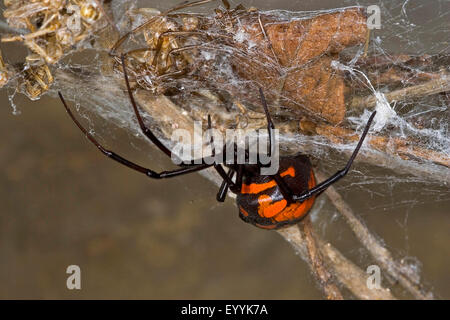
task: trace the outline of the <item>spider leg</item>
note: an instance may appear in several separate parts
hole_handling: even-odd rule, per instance
[[[315,195],[318,195],[331,185],[339,180],[345,176],[348,172],[363,143],[372,122],[376,114],[375,110],[370,117],[358,143],[349,160],[344,168],[338,171],[332,176],[326,180],[322,182],[316,186],[299,195],[294,195],[293,198],[295,201],[302,202]]]
[[[261,98],[261,102],[263,106],[267,121],[268,125],[267,130],[268,130],[269,138],[269,156],[271,156],[273,152],[272,148],[274,144],[272,143],[273,141],[272,130],[276,129],[275,128],[270,115],[267,104],[262,88],[259,88],[260,98]]]
[[[239,164],[238,166],[236,178],[234,185],[230,186],[230,190],[235,193],[239,193],[241,191],[242,185],[243,173],[244,169],[244,165],[243,164]]]
[[[289,204],[295,202],[293,198],[293,194],[290,188],[280,175],[279,173],[278,173],[273,176],[273,177],[280,190],[280,191],[284,198],[288,203]]]
[[[226,187],[227,190],[229,186],[234,187],[235,185],[232,180],[229,176],[224,170],[221,164],[215,163],[214,164],[214,168],[223,179],[227,184]],[[214,141],[214,137],[211,133],[210,138],[210,143],[212,151],[212,157],[214,158],[216,154],[215,146]],[[212,130],[212,124],[211,117],[208,113],[208,130]],[[219,195],[221,191],[225,191],[223,190],[219,190]]]
[[[114,56],[118,48],[133,34],[140,32],[146,28],[152,23],[158,19],[167,15],[175,11],[181,10],[185,8],[196,6],[207,3],[213,0],[200,0],[198,1],[192,1],[194,2],[185,1],[176,6],[151,18],[142,24],[133,29],[132,31],[128,32],[116,41],[116,42],[109,51],[109,55]]]
[[[215,157],[216,153],[214,141],[214,136],[212,135],[210,130],[212,129],[212,123],[210,114],[208,114],[208,128],[210,135],[210,143],[212,151],[212,157]]]
[[[234,188],[235,184],[232,180],[232,179],[234,175],[234,171],[233,169],[229,169],[228,173],[225,173],[224,169],[223,169],[222,165],[214,163],[214,167],[215,169],[223,179],[223,181],[216,196],[216,200],[219,202],[224,202],[229,188],[230,186]],[[210,142],[212,150],[212,157],[215,157],[215,152],[214,137],[212,134],[210,137]],[[209,131],[212,128],[211,117],[208,113],[208,127]]]
[[[95,146],[106,156],[123,165],[141,173],[142,173],[151,178],[158,179],[173,177],[190,173],[202,170],[212,166],[212,165],[203,164],[197,165],[189,166],[171,171],[156,172],[147,168],[141,166],[124,158],[117,154],[105,148],[88,132],[74,116],[65,101],[61,93],[59,91],[58,94],[68,114],[78,127]]]
[[[217,164],[214,164],[214,168],[219,174],[228,184],[230,186],[233,188],[234,188],[235,184],[232,180],[227,174],[221,165]]]
[[[121,58],[125,81],[129,97],[131,103],[138,121],[141,130],[146,137],[152,142],[163,152],[168,156],[171,157],[171,152],[153,133],[145,124],[143,120],[139,111],[131,89],[129,82],[128,75],[126,70],[125,59],[124,55],[122,55]]]
[[[228,191],[229,185],[230,185],[228,180],[224,179],[218,192],[216,196],[217,201],[222,202],[224,202]],[[227,175],[229,179],[230,181],[233,177],[235,172],[233,169],[229,169],[229,170]]]
[[[275,128],[270,115],[265,97],[262,88],[259,88],[260,98],[261,96],[261,102],[263,106],[267,121],[268,125],[267,129],[269,136],[269,155],[273,155],[273,149],[272,149],[274,145],[272,132]],[[281,193],[288,203],[294,202],[293,198],[293,194],[289,187],[286,183],[282,178],[278,172],[273,177],[275,181],[279,187]]]
[[[121,58],[124,75],[125,80],[128,93],[133,109],[138,121],[141,130],[146,137],[152,142],[163,152],[169,157],[172,158],[172,153],[153,133],[145,124],[140,113],[129,83],[128,75],[126,69],[125,58],[122,54]],[[194,165],[195,161],[194,159],[189,163],[183,163],[179,166],[189,166]],[[204,158],[201,163],[205,164]],[[210,122],[210,117],[209,120]],[[211,166],[213,165],[208,165]]]

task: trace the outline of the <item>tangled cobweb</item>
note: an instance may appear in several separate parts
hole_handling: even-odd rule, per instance
[[[207,115],[211,113],[216,124],[223,127],[264,127],[264,118],[258,98],[258,86],[265,90],[276,124],[285,129],[280,143],[285,152],[302,152],[311,155],[321,170],[331,174],[344,164],[357,142],[352,136],[360,134],[372,111],[376,109],[377,115],[371,131],[372,143],[367,143],[357,161],[362,164],[339,189],[346,192],[354,188],[379,201],[364,209],[375,214],[379,210],[406,208],[405,220],[413,209],[431,203],[448,203],[450,176],[450,137],[448,129],[450,114],[450,48],[448,43],[450,6],[447,0],[421,1],[400,0],[371,2],[346,0],[339,3],[343,8],[319,8],[314,4],[299,2],[288,10],[273,9],[274,3],[243,1],[244,9],[231,12],[220,3],[213,2],[181,10],[186,15],[169,14],[142,33],[131,34],[117,51],[123,53],[148,46],[161,47],[157,50],[129,54],[127,60],[131,80],[136,88],[167,98],[193,119],[205,122]],[[108,55],[117,39],[164,11],[176,5],[177,1],[164,2],[162,9],[156,1],[113,1],[106,12],[110,17],[74,46],[67,47],[55,63],[44,61],[23,63],[15,69],[15,75],[9,85],[11,103],[15,109],[14,98],[20,92],[30,95],[28,88],[40,98],[44,94],[54,94],[58,88],[78,106],[77,113],[90,120],[94,114],[104,120],[101,124],[90,124],[95,133],[101,135],[109,130],[124,129],[139,139],[143,139],[124,89],[120,60]],[[381,29],[371,30],[369,36],[365,27],[366,7],[375,4],[381,9]],[[167,144],[171,143],[162,128],[165,122],[147,111],[145,119]],[[30,69],[46,80],[50,78],[42,66],[48,66],[54,78],[48,89],[30,80]],[[159,45],[156,38],[168,31],[185,32]],[[419,267],[414,259],[408,259],[412,267]],[[281,9],[291,4],[276,2]],[[4,54],[5,62],[14,60]],[[284,81],[285,85],[281,89],[277,86]],[[260,10],[249,10],[252,5]]]

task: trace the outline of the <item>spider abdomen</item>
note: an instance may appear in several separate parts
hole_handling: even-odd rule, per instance
[[[241,219],[258,227],[266,229],[274,229],[296,223],[304,217],[310,210],[315,200],[314,196],[300,203],[299,202],[289,203],[283,196],[277,184],[272,176],[255,175],[244,177],[241,191],[237,197],[237,202],[239,209],[239,215]],[[299,195],[315,186],[316,184],[310,161],[305,155],[300,154],[295,156],[281,157],[278,172],[287,185],[294,194]]]

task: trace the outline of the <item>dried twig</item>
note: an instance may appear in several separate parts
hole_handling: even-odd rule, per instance
[[[355,215],[352,210],[335,189],[332,185],[325,192],[333,204],[344,217],[346,221],[358,239],[370,253],[372,256],[381,266],[384,269],[417,299],[432,299],[434,295],[430,292],[425,292],[424,290],[417,281],[418,277],[416,274],[412,274],[411,270],[401,264],[395,260],[389,251],[369,230]],[[316,176],[319,180],[323,180],[326,178],[324,174],[316,171]]]
[[[391,92],[385,93],[386,98],[388,102],[409,100],[449,91],[450,91],[450,76],[443,74],[441,78],[431,80],[427,82],[421,84],[408,87],[397,90]],[[367,108],[370,109],[376,107],[377,100],[375,96],[369,96],[367,97],[354,97],[351,101],[349,105],[350,109],[362,110]]]
[[[375,149],[386,153],[392,156],[398,156],[405,160],[412,160],[419,159],[423,161],[429,161],[450,168],[450,157],[442,153],[416,146],[414,142],[408,139],[402,138],[391,138],[374,135],[369,135],[367,141]],[[335,143],[354,143],[358,141],[359,137],[354,131],[340,127],[336,127],[324,124],[319,124],[316,128],[316,133],[328,138]]]
[[[383,287],[370,289],[367,285],[367,274],[352,262],[345,257],[329,243],[326,243],[321,240],[318,242],[322,253],[328,265],[332,266],[334,273],[335,274],[339,275],[338,280],[358,298],[368,300],[396,300],[389,289]]]
[[[361,299],[374,300],[394,300],[395,298],[391,293],[389,289],[384,288],[374,289],[369,289],[366,282],[367,274],[357,266],[346,258],[335,248],[330,243],[326,243],[315,234],[317,246],[327,264],[328,270],[332,271],[334,278],[349,290],[352,294]],[[279,234],[292,245],[294,249],[304,261],[308,263],[311,269],[314,270],[313,264],[309,261],[308,246],[305,234],[301,232],[298,226],[294,225],[283,229],[277,230]]]
[[[299,225],[305,236],[308,251],[310,260],[310,266],[324,292],[327,299],[332,300],[343,300],[343,296],[333,281],[331,273],[325,268],[323,261],[322,256],[315,240],[313,232],[313,228],[309,216],[302,221]]]
[[[429,177],[430,179],[442,181],[444,183],[450,183],[450,157],[446,154],[418,146],[411,140],[404,138],[393,138],[376,135],[368,135],[367,142],[373,149],[380,152],[372,152],[360,155],[356,160],[378,166],[394,168],[400,172],[411,173],[419,177]],[[334,144],[345,144],[356,143],[360,137],[354,131],[343,127],[329,125],[324,123],[315,124],[308,121],[300,121],[300,129],[305,133],[322,136],[326,138]],[[417,160],[423,163],[429,162],[427,166],[420,166],[416,164]]]

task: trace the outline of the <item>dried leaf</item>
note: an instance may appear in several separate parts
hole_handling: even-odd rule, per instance
[[[337,54],[346,48],[364,43],[367,35],[366,17],[360,8],[351,8],[306,19],[289,21],[277,21],[272,17],[264,15],[259,16],[255,14],[240,22],[248,40],[242,44],[238,44],[241,50],[252,52],[263,52],[255,57],[249,56],[245,62],[239,57],[233,61],[234,68],[242,78],[256,81],[265,88],[266,92],[272,91],[273,96],[279,89],[282,104],[296,110],[306,110],[332,123],[338,123],[343,120],[345,113],[345,91],[343,75],[331,66],[332,61],[338,59]],[[257,46],[254,48],[245,48],[244,45]],[[243,30],[235,30],[236,33]],[[280,89],[280,83],[284,80]]]

